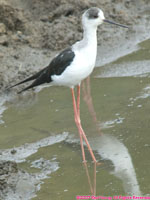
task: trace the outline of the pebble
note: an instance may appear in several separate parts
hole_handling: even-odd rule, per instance
[[[0,35],[0,44],[4,45],[8,43],[8,39],[6,35],[2,35],[1,37]]]
[[[5,34],[6,32],[6,28],[5,24],[1,23],[0,24],[0,34]]]

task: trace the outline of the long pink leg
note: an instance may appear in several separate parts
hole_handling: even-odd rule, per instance
[[[91,180],[88,169],[87,164],[85,161],[84,165],[86,173],[88,179],[89,187],[90,185],[90,190],[92,195],[95,195],[94,192],[93,186],[92,185]]]
[[[93,181],[94,179],[93,188],[93,192],[95,196],[96,194],[96,168],[98,163],[94,163],[94,176]]]
[[[75,122],[78,128],[79,131],[79,126],[80,125],[78,125],[80,121],[77,109],[75,97],[74,93],[74,89],[72,87],[71,89],[72,97],[73,101],[74,115]],[[79,132],[80,142],[82,152],[83,162],[86,162],[85,155],[84,146],[83,145],[82,134],[80,130]]]
[[[91,181],[93,179],[90,178],[89,171],[87,165],[87,163],[84,163],[84,165],[86,173],[88,180],[88,181],[92,195],[96,195],[96,171],[97,163],[94,162],[94,168],[93,181],[93,185]]]
[[[78,116],[80,116],[80,85],[78,85],[77,88],[77,108]]]
[[[83,157],[83,161],[85,161],[85,157],[83,144],[82,137],[83,137],[85,141],[89,151],[94,162],[97,162],[94,155],[89,143],[85,134],[83,130],[81,125],[80,116],[78,114],[76,102],[74,93],[74,89],[72,87],[71,89],[72,97],[73,101],[74,113],[75,122],[79,132],[81,145],[82,153]]]
[[[78,85],[77,88],[77,104],[76,108],[77,108],[78,119],[80,122],[80,85]],[[79,131],[80,141],[82,152],[83,160],[85,163],[85,153],[84,149],[83,140],[82,133],[81,135]],[[75,99],[75,94],[74,96],[74,101]]]

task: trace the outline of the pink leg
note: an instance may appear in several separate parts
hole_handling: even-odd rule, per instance
[[[80,116],[79,118],[80,114],[80,85],[78,85],[77,88],[77,107],[76,105],[77,108],[78,120],[80,120]],[[80,142],[82,151],[83,160],[85,163],[85,153],[83,143],[83,138],[81,134],[79,133],[80,138]],[[75,100],[75,95],[74,98]]]
[[[85,134],[83,130],[81,125],[80,116],[78,114],[79,111],[77,111],[77,107],[74,93],[74,89],[72,87],[71,89],[72,96],[73,100],[74,114],[74,116],[76,125],[78,128],[79,133],[80,137],[81,146],[83,158],[83,161],[85,161],[85,156],[83,144],[82,137],[83,137],[87,145],[89,151],[94,162],[97,162],[94,155],[92,150],[87,139]],[[79,97],[78,98],[79,100]]]
[[[73,103],[74,112],[74,116],[75,122],[78,128],[79,129],[78,125],[77,125],[80,120],[78,114],[76,103],[75,99],[74,90],[75,89],[71,88]],[[79,134],[81,147],[82,152],[83,162],[86,162],[84,148],[83,143],[82,134],[79,130]],[[78,100],[79,102],[79,97]]]
[[[94,177],[93,181],[94,179],[93,188],[93,194],[96,195],[96,168],[98,163],[94,163]]]
[[[77,108],[78,116],[80,116],[80,85],[78,85],[77,88]]]
[[[92,195],[95,195],[94,192],[93,186],[92,185],[91,180],[88,169],[87,164],[85,161],[84,165],[86,173],[88,179],[89,187],[90,185],[90,190]]]
[[[80,122],[80,85],[78,85],[77,88],[77,109],[78,119]],[[83,143],[83,139],[82,134],[78,134],[80,135],[80,142],[82,151],[82,155],[84,159],[83,160],[85,163],[85,153]],[[75,100],[75,97],[74,98]]]

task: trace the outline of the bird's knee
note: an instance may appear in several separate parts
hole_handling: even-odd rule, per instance
[[[75,116],[74,120],[75,118],[75,122],[77,125],[81,125],[81,121],[80,118]]]

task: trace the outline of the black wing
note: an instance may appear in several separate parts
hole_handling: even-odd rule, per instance
[[[59,75],[70,65],[73,60],[75,55],[71,48],[68,48],[63,51],[51,61],[49,65],[43,69],[32,76],[8,88],[11,88],[29,81],[34,80],[36,80],[33,83],[19,92],[20,93],[24,91],[34,87],[40,85],[44,83],[50,83],[52,81],[51,76],[54,75]]]

